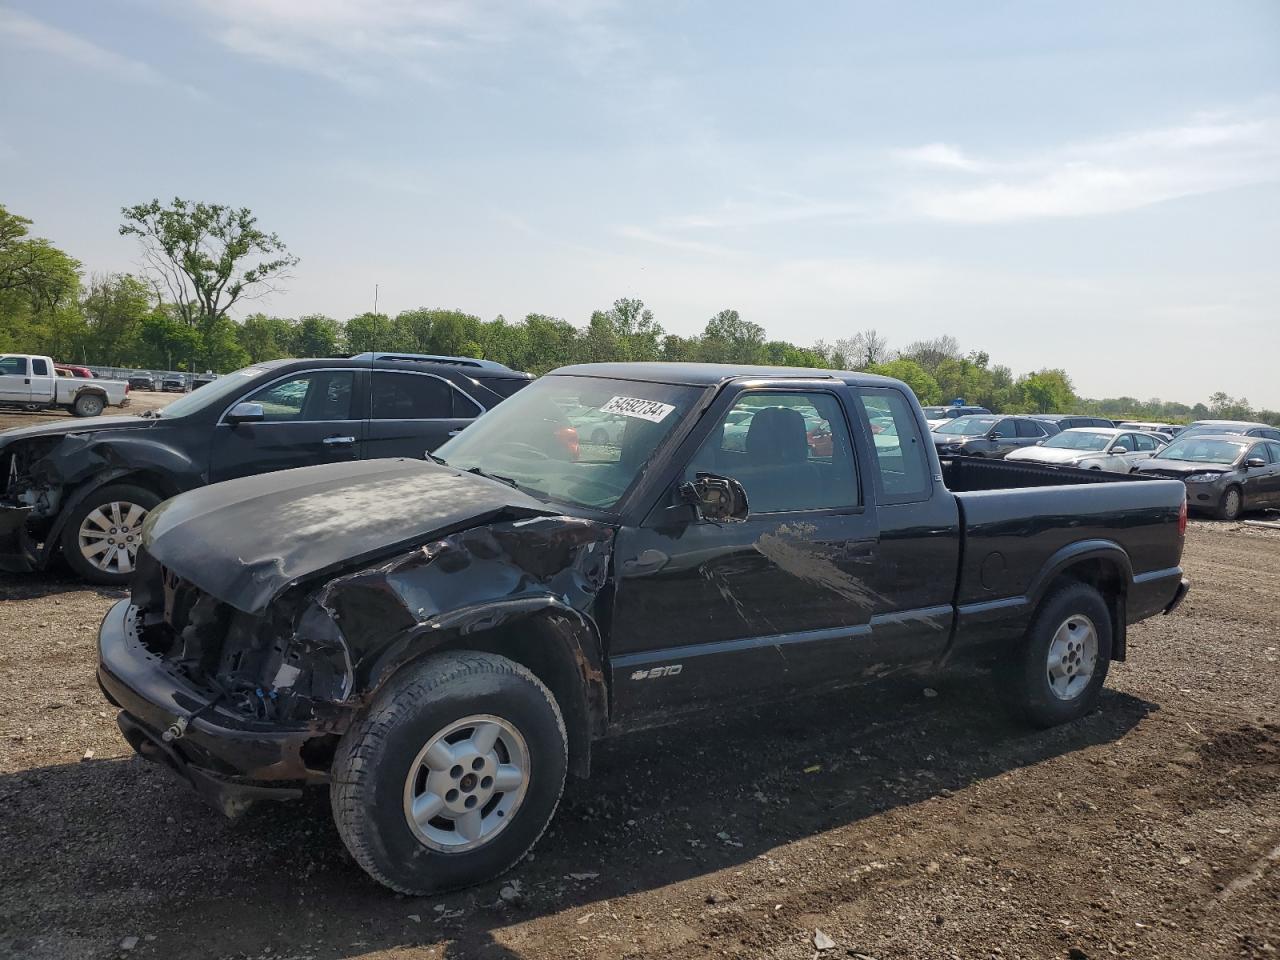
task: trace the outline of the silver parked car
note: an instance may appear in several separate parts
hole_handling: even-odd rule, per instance
[[[1153,457],[1164,445],[1155,433],[1102,428],[1070,428],[1038,445],[1011,452],[1005,459],[1127,473],[1132,472],[1137,462]]]

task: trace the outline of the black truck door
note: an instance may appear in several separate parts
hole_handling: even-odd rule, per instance
[[[757,692],[778,696],[850,677],[867,666],[863,649],[876,599],[869,585],[877,556],[876,514],[867,505],[843,404],[844,384],[803,382],[804,387],[736,390],[721,397],[682,449],[679,483],[705,471],[739,480],[747,492],[750,514],[744,522],[717,523],[698,519],[691,508],[674,506],[671,495],[661,500],[641,525],[620,530],[615,555],[616,592],[610,643],[615,715],[621,723],[640,722],[655,712],[741,698]]]
[[[466,426],[482,412],[479,406],[442,377],[427,373],[374,370],[372,374],[371,412],[364,458],[403,457],[422,459],[428,451],[433,451]]]
[[[946,490],[931,447],[916,418],[916,406],[901,389],[893,387],[861,387],[856,393],[870,452],[864,459],[872,481],[865,485],[874,491],[880,543],[872,580],[876,604],[872,614],[872,648],[877,662],[897,665],[935,660],[943,655],[949,640],[961,550],[958,508],[954,496]],[[873,433],[872,424],[882,427]]]
[[[227,415],[237,404],[231,404],[214,428],[210,460],[210,482],[296,467],[361,459],[364,430],[364,409],[357,384],[364,372],[348,369],[323,369],[298,372],[270,383],[236,401],[261,405],[264,419],[253,422],[234,423]]]

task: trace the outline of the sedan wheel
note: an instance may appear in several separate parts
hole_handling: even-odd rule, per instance
[[[126,483],[108,485],[96,490],[69,511],[60,536],[62,557],[75,572],[90,582],[118,586],[126,585],[133,574],[141,541],[143,523],[150,512],[160,503],[160,497],[147,488]]]
[[[1222,498],[1219,509],[1219,517],[1224,520],[1233,521],[1238,518],[1242,510],[1243,501],[1240,489],[1234,486],[1227,489]]]

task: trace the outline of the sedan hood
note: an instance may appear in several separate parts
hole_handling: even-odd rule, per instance
[[[1208,464],[1200,462],[1171,459],[1152,459],[1143,461],[1136,466],[1140,473],[1149,473],[1171,477],[1178,477],[1195,474],[1212,473],[1225,473],[1232,472],[1235,468],[1229,465],[1219,464]]]
[[[248,613],[259,613],[283,590],[305,577],[366,564],[376,558],[499,518],[511,519],[559,513],[506,484],[424,461],[400,459],[322,465],[253,476],[199,488],[165,502],[147,516],[143,544],[149,554],[171,572],[219,600]]]
[[[1022,460],[1053,464],[1068,464],[1075,460],[1090,459],[1105,456],[1102,452],[1077,450],[1062,448],[1032,446],[1016,450],[1007,455],[1006,460]]]
[[[58,421],[37,423],[30,426],[14,428],[0,432],[0,449],[14,441],[40,437],[63,436],[74,433],[91,433],[131,428],[146,429],[154,426],[159,420],[131,415],[120,415],[88,419],[73,417]]]

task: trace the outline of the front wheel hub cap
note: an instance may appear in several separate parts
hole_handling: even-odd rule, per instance
[[[1050,690],[1057,699],[1065,701],[1073,700],[1080,696],[1089,685],[1096,669],[1099,643],[1096,626],[1089,617],[1077,613],[1064,621],[1055,632],[1050,643],[1047,660],[1047,674]]]
[[[492,715],[473,715],[453,722],[432,736],[409,766],[404,789],[404,811],[408,825],[418,840],[430,849],[458,854],[485,845],[501,832],[513,818],[523,800],[529,783],[530,763],[528,747],[521,733],[508,721]]]
[[[124,501],[112,501],[93,509],[83,520],[77,532],[78,547],[83,558],[99,570],[112,574],[128,574],[134,571],[138,546],[137,535],[149,510],[140,505]]]

